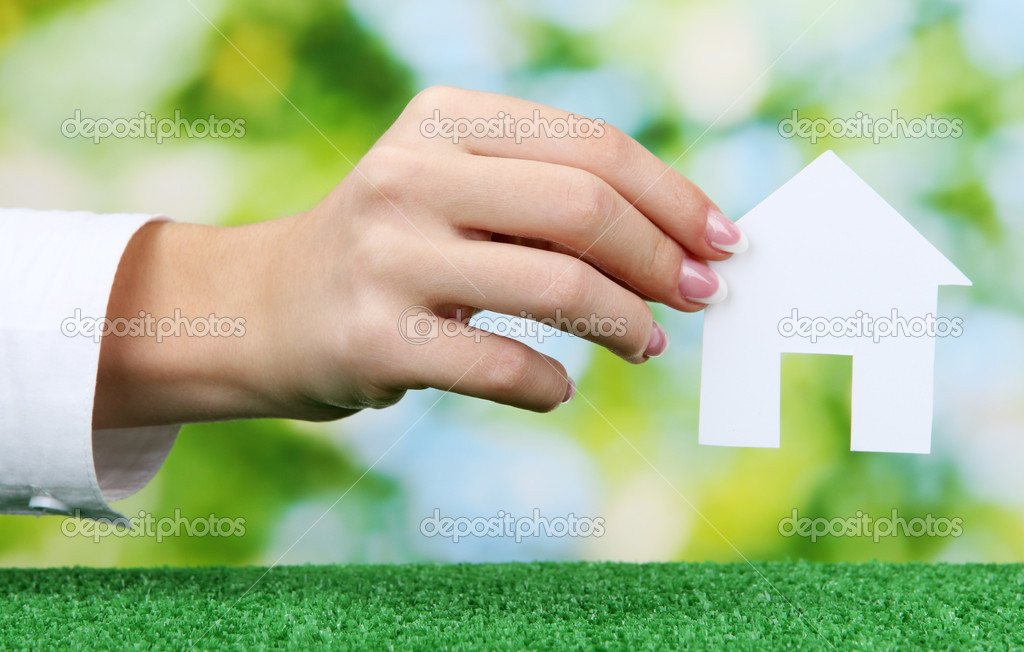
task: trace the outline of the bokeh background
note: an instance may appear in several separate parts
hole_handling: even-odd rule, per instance
[[[429,391],[412,393],[397,406],[329,424],[268,421],[186,426],[164,469],[144,491],[115,505],[128,515],[245,518],[246,534],[239,537],[107,538],[99,542],[62,535],[61,518],[0,517],[0,564],[13,566],[528,560],[532,559],[712,560],[803,558],[818,560],[1024,560],[1024,257],[1024,38],[1024,4],[993,1],[682,2],[609,0],[494,2],[203,0],[4,0],[0,5],[0,206],[165,213],[178,220],[235,225],[304,211],[344,176],[421,87],[449,84],[518,96],[605,120],[622,128],[703,187],[731,217],[738,218],[825,149],[833,149],[973,280],[974,288],[942,288],[939,313],[964,318],[964,335],[937,341],[933,454],[925,456],[849,452],[849,364],[832,358],[792,358],[785,362],[782,447],[777,450],[739,450],[697,446],[701,317],[655,309],[673,341],[665,357],[635,368],[571,336],[546,337],[540,348],[564,361],[584,398],[543,416]],[[468,539],[456,543],[421,535],[419,523],[436,509],[449,516],[529,515],[535,507],[545,516],[583,515],[604,518],[605,535],[592,538]],[[152,140],[64,138],[59,127],[78,110],[90,117],[174,116],[245,119],[245,138]],[[777,126],[795,110],[805,117],[932,116],[963,120],[959,139],[783,139]],[[816,542],[779,535],[779,522],[796,510],[809,517],[888,516],[895,507],[904,518],[927,515],[964,519],[960,537],[827,538]]]

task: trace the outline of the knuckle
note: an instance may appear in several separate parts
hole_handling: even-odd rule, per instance
[[[412,150],[394,145],[379,145],[366,154],[357,167],[356,180],[363,179],[369,186],[371,199],[392,202],[403,200],[416,186],[424,171],[426,163],[425,159]]]
[[[564,266],[553,268],[544,293],[547,305],[548,311],[553,313],[558,309],[575,312],[579,307],[587,304],[592,286],[591,270],[588,264],[578,259],[569,257]]]
[[[662,287],[667,279],[673,279],[677,277],[682,263],[682,255],[681,248],[673,241],[666,236],[658,234],[652,247],[641,247],[641,257],[635,271],[637,284],[642,286],[641,289]]]
[[[565,201],[564,214],[569,229],[574,236],[585,238],[590,235],[597,236],[610,215],[613,201],[611,188],[598,177],[587,172],[572,172],[568,177]]]
[[[532,380],[533,372],[533,364],[532,357],[534,353],[526,347],[513,342],[508,342],[509,346],[503,346],[500,351],[495,354],[493,372],[490,380],[496,393],[516,395],[528,388]]]
[[[454,87],[442,85],[435,85],[426,88],[417,93],[409,103],[408,107],[416,114],[428,114],[435,109],[441,109],[450,106],[460,89]]]
[[[410,229],[405,220],[381,209],[374,215],[368,215],[352,230],[346,246],[345,263],[334,280],[338,287],[344,288],[360,299],[359,305],[378,305],[385,298],[381,293],[385,290],[391,291],[415,278],[417,262],[421,259],[422,253],[418,246],[418,238]]]
[[[624,357],[628,360],[638,362],[642,361],[649,342],[653,321],[653,312],[647,303],[638,299],[635,307],[631,310],[632,314],[626,318],[624,339]]]
[[[630,167],[634,161],[636,149],[633,140],[622,131],[610,125],[606,125],[606,130],[603,137],[595,140],[595,148],[591,154],[594,158],[596,167],[604,173],[614,175],[621,171]]]
[[[699,239],[703,238],[705,225],[704,220],[708,207],[708,199],[701,189],[684,176],[672,170],[658,183],[658,191],[667,186],[668,195],[681,214],[688,217],[686,224],[689,237]]]

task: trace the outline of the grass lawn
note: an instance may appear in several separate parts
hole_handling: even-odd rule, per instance
[[[838,649],[891,647],[961,649],[981,644],[1002,648],[1024,647],[1024,565],[825,564],[775,562],[748,564],[673,563],[667,564],[569,563],[474,565],[334,566],[277,567],[264,576],[265,568],[195,568],[0,570],[0,648],[101,647],[222,648],[342,646],[349,647],[532,649],[575,647],[645,649],[683,646]]]

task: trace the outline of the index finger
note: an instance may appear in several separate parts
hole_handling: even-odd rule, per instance
[[[417,114],[436,116],[454,127],[470,125],[470,129],[452,129],[452,139],[457,146],[475,155],[543,161],[583,169],[601,178],[661,229],[698,258],[721,260],[746,248],[746,240],[742,233],[694,183],[667,165],[635,140],[611,125],[532,102],[491,93],[436,86],[423,92],[414,101]]]

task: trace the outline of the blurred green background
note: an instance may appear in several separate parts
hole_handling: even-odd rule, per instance
[[[563,361],[578,383],[582,397],[550,415],[535,415],[435,392],[413,392],[397,406],[326,425],[273,421],[187,426],[158,477],[138,495],[114,505],[128,515],[245,518],[244,537],[65,537],[61,518],[0,517],[0,564],[8,566],[297,563],[359,561],[570,559],[661,560],[750,559],[1019,561],[1024,559],[1024,284],[1024,219],[1024,5],[1014,2],[639,2],[476,2],[201,0],[4,0],[0,5],[0,205],[167,214],[180,221],[233,224],[265,220],[310,208],[351,169],[419,89],[436,83],[490,90],[605,119],[630,133],[705,189],[732,218],[738,218],[825,149],[833,149],[974,281],[974,288],[944,288],[939,314],[964,318],[964,335],[937,341],[934,453],[923,456],[849,452],[849,361],[799,357],[785,360],[782,447],[776,451],[698,447],[696,434],[701,317],[655,309],[673,340],[664,358],[636,368],[569,336],[547,337],[538,347]],[[457,543],[422,536],[419,523],[435,511],[452,516],[530,515],[535,508],[549,518],[573,514],[604,518],[605,535],[592,538],[466,539]],[[802,117],[931,116],[962,119],[960,138],[783,139],[777,125],[796,109]],[[245,119],[244,138],[151,140],[64,138],[60,127],[77,110],[87,117],[167,117]],[[963,519],[960,537],[808,538],[781,536],[778,524],[795,510],[809,517],[925,516]]]

